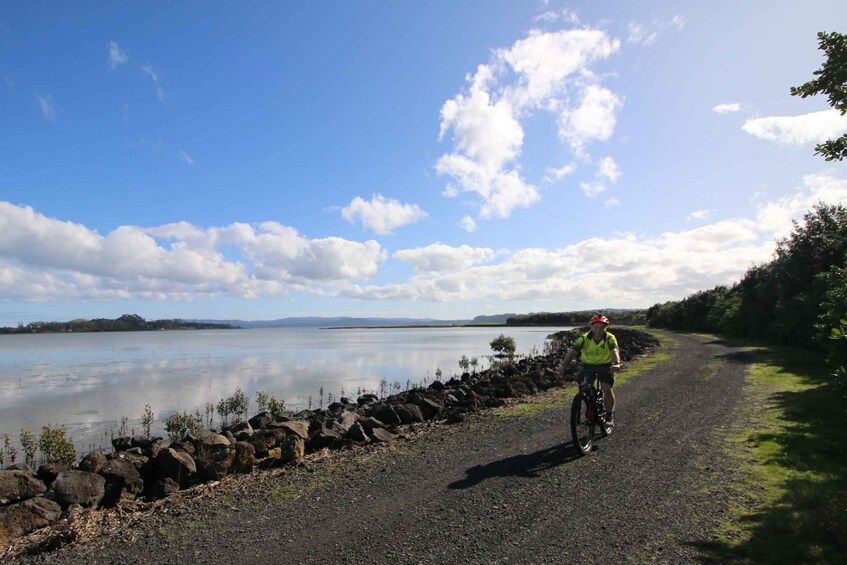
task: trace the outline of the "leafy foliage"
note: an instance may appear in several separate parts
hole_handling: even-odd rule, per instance
[[[826,351],[834,366],[847,366],[846,341],[831,338],[833,329],[839,328],[847,316],[847,209],[842,205],[818,204],[800,223],[795,222],[791,235],[778,242],[774,260],[767,264],[751,268],[737,284],[730,288],[722,286],[696,293],[682,300],[653,305],[647,312],[647,325],[690,331],[702,331],[757,338],[780,344],[789,344]]]
[[[0,334],[35,333],[93,332],[174,330],[187,329],[231,329],[235,326],[224,324],[188,322],[177,319],[168,319],[149,321],[135,314],[126,314],[116,319],[78,319],[67,322],[34,322],[26,325],[22,324],[15,328],[0,327]]]
[[[830,33],[819,32],[817,37],[820,50],[824,51],[826,60],[821,67],[813,73],[817,78],[797,87],[791,87],[790,94],[804,98],[825,93],[831,106],[843,115],[847,112],[847,35],[835,32]],[[823,143],[817,145],[815,154],[822,155],[827,161],[847,159],[847,133],[834,140],[830,139]]]
[[[592,316],[598,312],[592,311],[574,311],[553,313],[547,312],[510,316],[505,323],[510,326],[579,326],[586,325]],[[646,312],[642,310],[621,310],[606,313],[614,324],[631,325],[644,325]]]
[[[499,336],[490,342],[490,347],[497,357],[504,357],[511,358],[514,356],[516,349],[516,344],[514,338],[500,334]]]

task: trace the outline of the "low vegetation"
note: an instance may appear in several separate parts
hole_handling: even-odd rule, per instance
[[[205,329],[232,329],[236,327],[226,324],[187,322],[177,319],[168,319],[149,321],[135,314],[127,314],[115,319],[78,319],[67,322],[34,322],[27,324],[20,324],[16,327],[0,327],[0,334],[64,333],[94,332],[139,331]]]

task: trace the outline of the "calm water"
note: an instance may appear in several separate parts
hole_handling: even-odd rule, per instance
[[[66,334],[0,336],[0,432],[17,439],[22,427],[38,433],[44,424],[65,424],[79,451],[108,445],[111,431],[117,433],[121,417],[129,417],[129,426],[141,434],[140,419],[147,403],[155,413],[154,433],[165,431],[160,419],[176,411],[192,411],[231,395],[239,386],[251,400],[250,414],[256,413],[255,394],[259,389],[286,401],[286,408],[306,408],[311,395],[313,409],[319,406],[319,389],[338,398],[342,392],[354,398],[359,390],[378,391],[381,379],[403,386],[433,381],[436,369],[441,368],[444,380],[459,370],[458,361],[462,354],[480,357],[480,368],[488,366],[489,342],[502,333],[515,338],[518,354],[529,354],[534,346],[541,350],[548,335],[563,328],[451,328],[324,330],[309,328],[276,328],[268,329]]]

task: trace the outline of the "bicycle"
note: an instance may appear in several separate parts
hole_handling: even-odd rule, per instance
[[[599,379],[599,371],[595,371],[593,380],[581,386],[579,391],[575,396],[571,404],[571,412],[570,423],[573,442],[583,455],[588,454],[592,449],[596,435],[596,430],[599,430],[602,437],[606,437],[612,433],[612,427],[605,422],[605,411],[602,388],[598,383]]]

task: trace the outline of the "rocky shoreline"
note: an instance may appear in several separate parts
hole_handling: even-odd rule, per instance
[[[234,474],[249,474],[257,470],[297,464],[306,454],[327,450],[339,450],[359,445],[392,443],[402,436],[407,427],[435,421],[454,423],[462,421],[466,414],[503,405],[507,399],[522,397],[563,385],[567,377],[559,377],[547,370],[556,368],[580,329],[551,335],[564,346],[552,353],[505,363],[477,373],[466,373],[445,382],[435,381],[428,388],[406,391],[381,399],[372,394],[361,395],[355,402],[345,397],[323,409],[276,416],[263,412],[220,432],[205,432],[199,437],[187,436],[179,441],[140,437],[114,439],[112,453],[91,452],[73,467],[56,464],[44,464],[36,472],[21,466],[0,472],[0,543],[6,546],[14,540],[39,529],[69,521],[85,509],[95,507],[137,509],[147,503]],[[659,345],[654,337],[638,330],[615,328],[624,361],[643,355]]]

